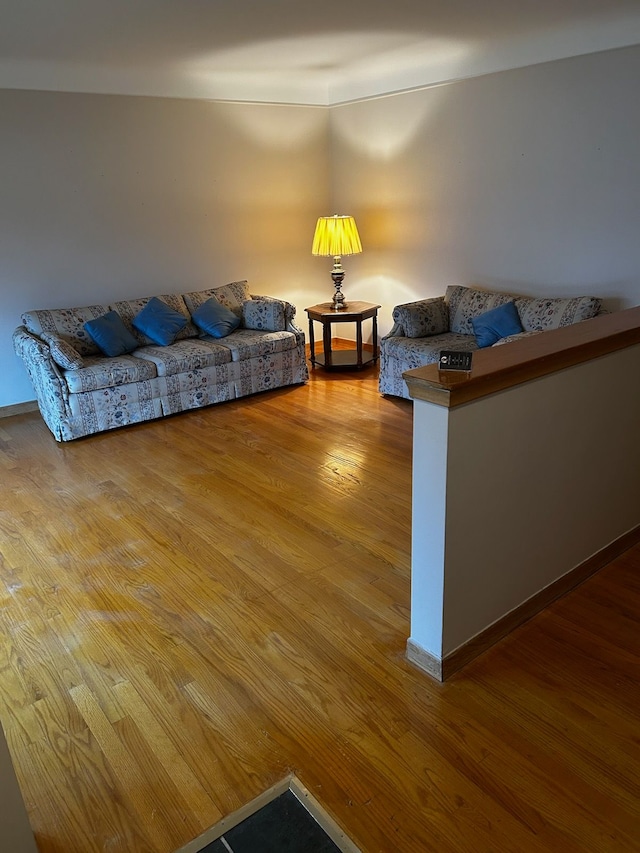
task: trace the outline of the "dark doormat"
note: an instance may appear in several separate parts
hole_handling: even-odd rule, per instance
[[[178,853],[359,853],[358,849],[345,835],[307,791],[294,777],[274,787],[181,849]]]
[[[215,841],[203,848],[201,853],[262,853],[333,853],[340,853],[339,849],[323,829],[290,790],[282,794]]]

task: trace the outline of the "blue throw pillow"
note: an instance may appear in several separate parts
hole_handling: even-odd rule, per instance
[[[152,297],[135,317],[132,322],[135,328],[160,346],[168,346],[174,342],[178,334],[187,324],[188,320],[184,315],[176,311],[157,297]]]
[[[84,328],[94,342],[106,356],[114,357],[131,352],[139,347],[139,343],[126,327],[121,317],[114,309],[104,315],[84,323]]]
[[[216,338],[222,338],[226,336],[236,329],[240,324],[240,318],[231,310],[219,302],[212,296],[202,304],[192,316],[193,321],[203,332]]]
[[[482,348],[491,346],[502,338],[520,333],[524,330],[514,301],[510,301],[479,316],[471,319],[472,326],[475,334],[478,346]]]

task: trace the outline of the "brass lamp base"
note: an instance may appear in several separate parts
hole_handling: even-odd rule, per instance
[[[335,288],[335,292],[332,299],[334,310],[346,309],[347,305],[345,301],[345,297],[341,289],[345,273],[341,265],[341,261],[340,257],[334,257],[334,264],[331,276],[334,282]]]

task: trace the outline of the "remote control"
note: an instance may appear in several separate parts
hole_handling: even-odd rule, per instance
[[[440,370],[452,370],[471,371],[472,361],[472,352],[460,352],[445,350],[440,352],[438,366]]]

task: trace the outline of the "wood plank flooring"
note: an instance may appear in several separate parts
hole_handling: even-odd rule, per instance
[[[315,370],[308,384],[58,446],[35,412],[0,421],[0,715],[41,853],[170,853],[292,772],[363,851],[455,853],[501,851],[640,851],[640,648],[640,548],[635,547],[440,686],[406,662],[410,577],[411,403],[379,397],[374,371],[331,375]]]

